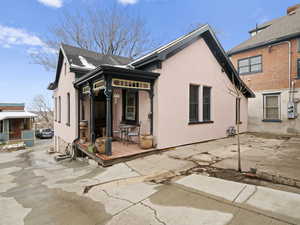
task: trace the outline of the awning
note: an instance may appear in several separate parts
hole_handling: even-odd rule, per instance
[[[0,112],[0,120],[9,119],[26,118],[30,118],[37,117],[37,115],[29,112],[23,111],[9,111],[5,112]]]

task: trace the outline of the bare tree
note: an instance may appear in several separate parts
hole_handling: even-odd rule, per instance
[[[50,102],[45,96],[41,95],[38,95],[34,97],[32,102],[29,107],[29,110],[37,114],[38,115],[37,122],[38,122],[43,126],[49,127],[53,127],[53,111]]]
[[[90,8],[81,9],[80,12],[72,13],[64,12],[57,25],[49,29],[48,37],[44,41],[48,48],[31,54],[33,62],[44,66],[48,70],[56,67],[57,51],[54,55],[52,51],[46,51],[50,49],[58,49],[61,42],[85,49],[108,55],[115,55],[124,56],[132,58],[136,57],[144,53],[153,47],[153,41],[150,37],[150,33],[146,31],[145,21],[139,17],[130,15],[123,9],[114,6],[108,9]]]
[[[238,164],[238,171],[241,172],[242,172],[241,165],[241,159],[240,140],[240,126],[241,122],[240,117],[240,106],[241,100],[243,96],[247,91],[246,85],[242,81],[238,76],[235,80],[235,76],[232,72],[231,81],[233,85],[229,86],[227,84],[227,88],[229,93],[230,94],[236,98],[236,107],[238,107],[236,111],[237,115],[236,116],[236,134],[237,140]]]

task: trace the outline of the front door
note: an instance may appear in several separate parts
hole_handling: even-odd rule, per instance
[[[9,122],[9,139],[12,140],[21,139],[21,129],[23,128],[21,128],[23,120],[21,119],[10,119]]]

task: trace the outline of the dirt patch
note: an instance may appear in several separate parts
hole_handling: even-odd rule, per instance
[[[291,135],[282,135],[267,133],[262,133],[248,132],[247,134],[251,135],[255,137],[267,139],[272,139],[285,140],[289,140],[287,139],[291,138]]]

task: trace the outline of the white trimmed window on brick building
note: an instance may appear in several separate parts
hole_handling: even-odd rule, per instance
[[[275,121],[280,121],[280,94],[276,93],[277,94],[264,94],[263,97],[264,117],[264,121],[272,121],[277,122]]]

